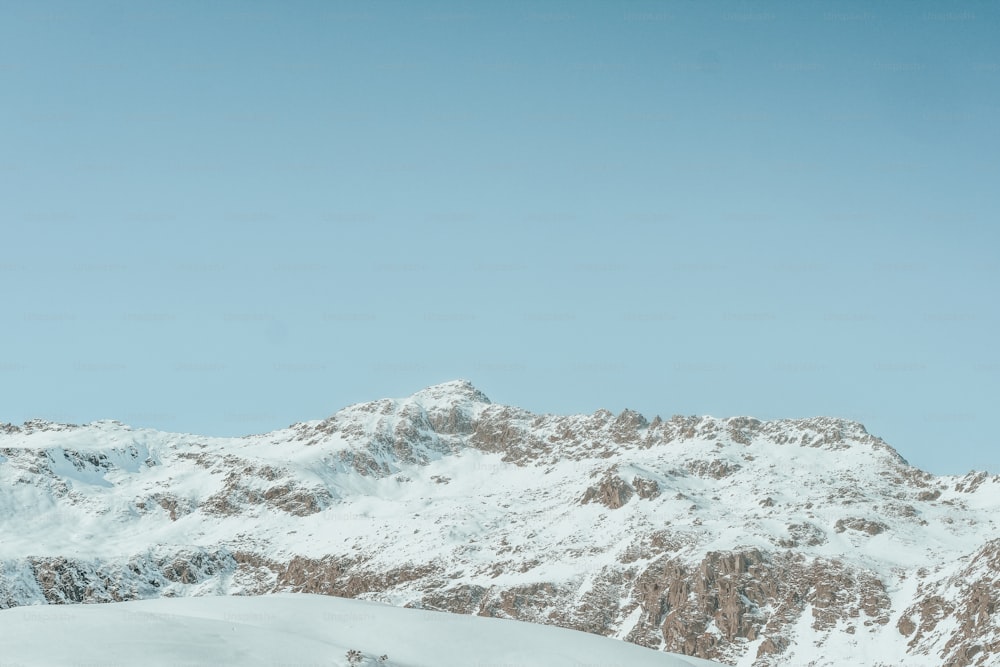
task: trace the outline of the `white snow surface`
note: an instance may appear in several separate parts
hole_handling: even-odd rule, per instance
[[[142,665],[146,667],[207,666],[233,665],[278,667],[282,665],[348,667],[347,652],[356,649],[364,655],[362,665],[395,667],[718,667],[719,663],[664,653],[592,634],[528,623],[395,607],[374,602],[304,594],[280,594],[254,597],[208,597],[147,600],[96,605],[55,605],[19,607],[0,611],[0,663],[7,667],[65,667],[69,665]]]

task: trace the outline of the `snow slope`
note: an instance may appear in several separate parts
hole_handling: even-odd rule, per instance
[[[514,621],[447,614],[325,596],[284,594],[255,597],[212,597],[164,599],[97,605],[19,607],[0,611],[0,648],[4,667],[88,665],[140,665],[154,667],[239,665],[244,666],[311,665],[329,667],[347,666],[346,651],[359,650],[365,656],[362,664],[392,667],[589,667],[707,667],[718,663],[658,652],[615,640],[564,629]],[[377,661],[381,655],[389,656],[383,664]]]

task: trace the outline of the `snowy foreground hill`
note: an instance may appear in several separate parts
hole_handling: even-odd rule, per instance
[[[288,594],[257,597],[210,597],[150,600],[102,605],[23,607],[0,612],[0,640],[4,666],[141,665],[145,667],[206,665],[348,667],[347,651],[359,651],[363,667],[640,667],[718,667],[718,663],[664,653],[589,634],[535,624],[400,608],[371,602],[305,594]]]
[[[111,420],[78,427],[41,421],[0,426],[0,608],[46,603],[107,602],[170,597],[317,593],[469,615],[500,617],[581,630],[657,649],[747,667],[787,665],[929,666],[1000,665],[1000,476],[936,477],[908,465],[891,447],[855,422],[826,417],[762,422],[751,418],[674,417],[649,419],[632,411],[571,416],[537,415],[515,407],[494,404],[468,382],[457,381],[431,387],[404,399],[387,399],[350,406],[325,419],[243,438],[218,438],[136,429]],[[190,614],[223,602],[163,600]],[[18,616],[0,612],[3,624]]]

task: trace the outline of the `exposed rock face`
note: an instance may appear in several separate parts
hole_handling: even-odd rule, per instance
[[[855,422],[829,418],[768,421],[687,416],[648,419],[631,410],[572,416],[540,415],[493,403],[466,381],[428,388],[407,399],[374,401],[346,408],[329,418],[258,436],[224,439],[136,430],[114,421],[77,426],[36,421],[0,427],[0,608],[31,603],[107,602],[157,596],[302,592],[366,598],[451,612],[516,618],[618,637],[650,647],[755,667],[859,664],[857,655],[874,656],[864,665],[1000,665],[1000,529],[1000,478],[976,472],[961,478],[938,478],[909,466],[893,449]]]
[[[713,460],[697,460],[688,462],[686,467],[691,474],[702,477],[708,477],[714,479],[720,479],[728,476],[739,470],[741,466],[727,461]]]
[[[877,535],[888,529],[887,525],[880,521],[874,521],[859,517],[851,517],[840,519],[836,522],[835,527],[836,532],[841,533],[848,529],[872,535]]]
[[[584,504],[591,502],[598,502],[611,509],[617,509],[625,505],[634,494],[634,489],[619,477],[616,470],[612,470],[605,473],[598,485],[588,487],[581,501]]]
[[[639,497],[645,499],[651,499],[660,495],[660,489],[658,481],[637,476],[633,478],[632,486]]]
[[[45,557],[31,557],[4,562],[0,582],[0,609],[30,602],[56,604],[124,601],[151,597],[199,594],[221,594],[225,589],[220,578],[236,569],[236,561],[225,549],[214,552],[186,549],[148,551],[125,559],[78,559],[59,556]]]
[[[963,567],[946,579],[922,582],[919,588],[917,601],[904,611],[897,624],[898,631],[909,638],[908,645],[912,650],[941,656],[943,665],[955,667],[995,665],[1000,655],[1000,631],[997,614],[1000,609],[1000,540],[992,540],[969,558]],[[944,633],[937,632],[939,625],[949,626]]]
[[[880,581],[870,573],[859,571],[853,572],[837,561],[813,560],[782,554],[767,555],[757,550],[708,553],[696,568],[666,557],[640,575],[637,585],[644,622],[635,627],[628,639],[649,646],[663,646],[668,650],[715,659],[725,662],[738,660],[745,646],[758,639],[758,657],[781,653],[787,642],[782,633],[784,618],[800,616],[811,608],[811,629],[820,632],[832,630],[838,619],[863,617],[870,623],[887,624],[890,602]]]
[[[827,537],[825,532],[819,527],[808,522],[798,523],[789,524],[788,529],[789,538],[779,539],[778,544],[783,547],[790,548],[796,547],[801,545],[813,547],[818,546],[827,542]]]

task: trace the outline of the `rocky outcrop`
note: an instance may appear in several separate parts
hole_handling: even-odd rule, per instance
[[[880,521],[875,521],[860,517],[850,517],[837,520],[834,528],[836,532],[841,533],[850,530],[873,536],[881,533],[888,529],[887,525]]]
[[[126,559],[82,559],[59,556],[35,557],[5,562],[0,570],[4,575],[0,582],[0,608],[29,604],[46,603],[52,604],[112,602],[163,596],[220,593],[226,591],[222,578],[235,570],[236,563],[231,554],[225,550],[213,551],[182,549],[138,554]]]
[[[690,474],[701,477],[706,477],[714,479],[721,479],[731,475],[738,471],[741,467],[740,465],[729,461],[719,460],[695,460],[687,463],[686,468]]]
[[[599,482],[595,485],[588,487],[580,501],[583,504],[597,502],[611,509],[617,509],[623,506],[631,499],[635,492],[618,474],[616,469],[605,472]]]
[[[783,547],[790,548],[801,546],[805,546],[809,547],[821,545],[828,541],[825,531],[821,528],[809,522],[802,522],[789,524],[787,528],[788,533],[788,537],[779,539],[778,544]]]
[[[994,665],[1000,655],[1000,540],[992,540],[975,553],[967,557],[959,571],[942,581],[929,581],[920,585],[917,601],[905,610],[897,623],[898,631],[909,639],[908,645],[913,651],[940,656],[941,664],[950,667],[958,667]],[[939,627],[946,630],[939,633]]]
[[[666,556],[640,574],[636,584],[636,599],[643,611],[642,622],[633,629],[628,639],[644,645],[725,662],[737,660],[742,646],[761,638],[758,656],[779,655],[788,644],[781,632],[790,619],[797,619],[808,611],[814,630],[831,632],[839,619],[860,618],[863,623],[883,625],[889,621],[890,601],[883,585],[872,573],[850,568],[839,562],[822,559],[810,560],[793,555],[768,553],[755,550],[708,553],[696,567]]]

